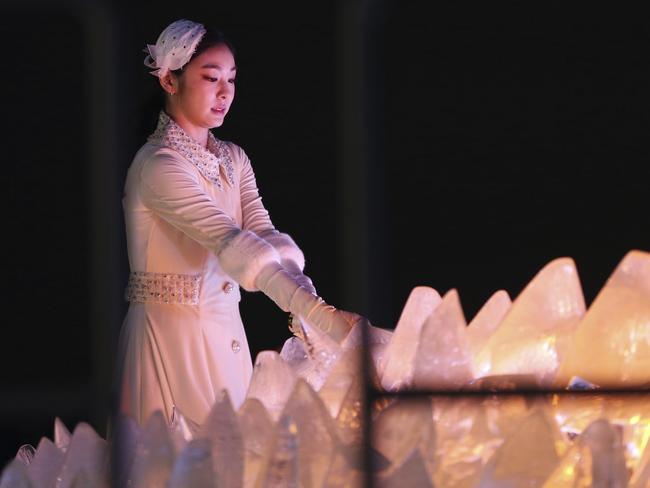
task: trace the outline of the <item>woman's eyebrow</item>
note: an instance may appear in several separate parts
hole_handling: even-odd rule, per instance
[[[209,63],[202,66],[201,69],[205,68],[209,68],[222,69],[222,68],[220,65],[212,63]],[[236,66],[231,67],[231,71],[236,71]]]

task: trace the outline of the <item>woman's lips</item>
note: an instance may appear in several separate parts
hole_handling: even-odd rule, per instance
[[[225,114],[225,108],[213,108],[210,110],[214,113],[221,115]]]

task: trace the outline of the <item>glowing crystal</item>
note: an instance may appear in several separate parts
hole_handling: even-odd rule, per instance
[[[273,351],[262,351],[257,356],[254,366],[252,378],[246,396],[248,398],[255,398],[261,401],[273,419],[278,420],[280,413],[293,389],[296,379],[296,375],[285,361],[281,358],[279,354]]]
[[[248,397],[240,408],[237,414],[244,441],[244,457],[245,461],[244,478],[244,486],[252,486],[258,476],[264,454],[268,448],[269,443],[273,432],[273,422],[264,406],[258,399]]]
[[[385,365],[383,369],[381,381],[382,387],[388,391],[398,390],[411,385],[413,376],[414,363],[421,329],[425,321],[441,301],[441,297],[436,290],[428,287],[416,287],[411,291],[390,341],[385,350]]]
[[[571,346],[571,354],[567,356],[559,374],[557,382],[559,386],[565,385],[572,376],[579,376],[602,387],[615,388],[626,386],[650,386],[650,253],[631,251],[622,260],[594,301],[585,317],[579,325]],[[596,362],[587,358],[597,358]]]
[[[212,451],[212,463],[216,476],[218,486],[241,486],[244,478],[244,445],[241,430],[227,390],[223,389],[220,393],[215,403],[196,438],[206,438],[211,441]]]
[[[444,296],[442,301],[425,321],[420,334],[413,373],[413,387],[420,389],[441,390],[456,389],[469,383],[473,378],[472,365],[466,333],[466,323],[456,290],[452,290]]]
[[[574,262],[568,258],[561,258],[553,261],[544,267],[526,287],[516,299],[501,323],[491,336],[475,362],[477,368],[483,375],[524,374],[534,374],[544,386],[550,385],[565,354],[568,342],[585,310],[584,298]]]

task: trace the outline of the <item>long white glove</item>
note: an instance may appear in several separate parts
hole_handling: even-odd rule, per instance
[[[312,281],[308,276],[303,273],[299,266],[295,261],[288,259],[282,259],[281,262],[282,265],[290,275],[298,284],[309,291],[312,295],[318,295]]]
[[[311,279],[304,274],[305,260],[303,253],[290,235],[280,232],[275,229],[268,229],[258,233],[259,236],[271,244],[278,252],[281,258],[281,264],[296,281],[312,293],[317,294],[315,288]]]
[[[309,290],[298,283],[280,263],[270,263],[259,272],[256,281],[257,287],[268,296],[283,310],[294,314],[306,320],[326,333],[336,341],[340,343],[348,334],[354,324],[363,318],[359,315],[339,310],[328,304],[321,298],[313,294]]]

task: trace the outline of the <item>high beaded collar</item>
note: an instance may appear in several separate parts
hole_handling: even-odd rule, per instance
[[[220,174],[220,168],[222,165],[229,184],[234,187],[233,165],[229,149],[224,142],[215,138],[211,131],[208,131],[207,149],[191,137],[172,119],[162,109],[159,114],[158,123],[156,129],[148,138],[148,142],[162,144],[178,152],[196,166],[204,177],[222,189],[222,184]]]

